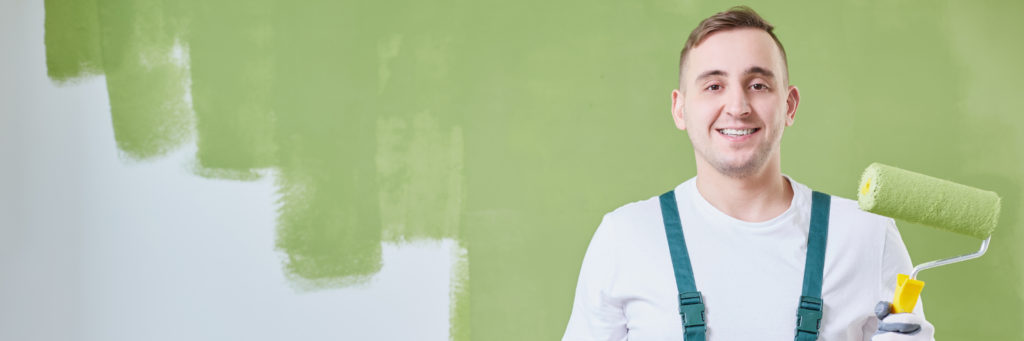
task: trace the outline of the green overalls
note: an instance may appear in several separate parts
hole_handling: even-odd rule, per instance
[[[814,190],[812,197],[812,207],[802,293],[797,314],[796,341],[811,341],[817,339],[822,313],[821,291],[831,196]],[[706,337],[704,309],[701,293],[697,291],[686,247],[674,191],[670,191],[660,196],[661,209],[674,270],[679,297],[679,309],[686,341],[704,341]]]

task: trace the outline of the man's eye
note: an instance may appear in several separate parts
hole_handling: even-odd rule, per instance
[[[769,87],[765,84],[761,83],[757,83],[750,86],[755,90],[761,91],[763,90],[767,90],[768,88]]]
[[[714,84],[707,87],[706,86],[706,90],[717,91],[721,89],[721,85],[715,84]]]

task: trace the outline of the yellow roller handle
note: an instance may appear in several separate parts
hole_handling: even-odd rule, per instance
[[[908,313],[913,311],[925,283],[922,281],[914,279],[910,279],[908,275],[902,274],[898,274],[897,285],[892,305],[892,313]]]

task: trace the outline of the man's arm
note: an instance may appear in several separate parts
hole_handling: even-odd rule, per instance
[[[626,340],[626,322],[621,303],[608,292],[616,278],[616,274],[620,268],[616,254],[617,247],[615,243],[619,238],[614,237],[615,229],[609,213],[603,219],[592,239],[585,254],[578,281],[572,310],[563,341],[576,340]]]

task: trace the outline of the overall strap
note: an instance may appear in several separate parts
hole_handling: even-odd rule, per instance
[[[686,341],[704,341],[706,336],[706,328],[704,316],[705,309],[700,292],[696,288],[693,274],[684,238],[676,201],[674,191],[670,191],[660,196],[661,209],[669,248],[673,265],[679,297],[679,310],[681,317],[683,329]]]
[[[828,229],[831,195],[815,191],[812,195],[812,207],[803,285],[797,316],[796,341],[810,341],[817,340],[821,321],[823,304],[821,296],[825,253]]]

